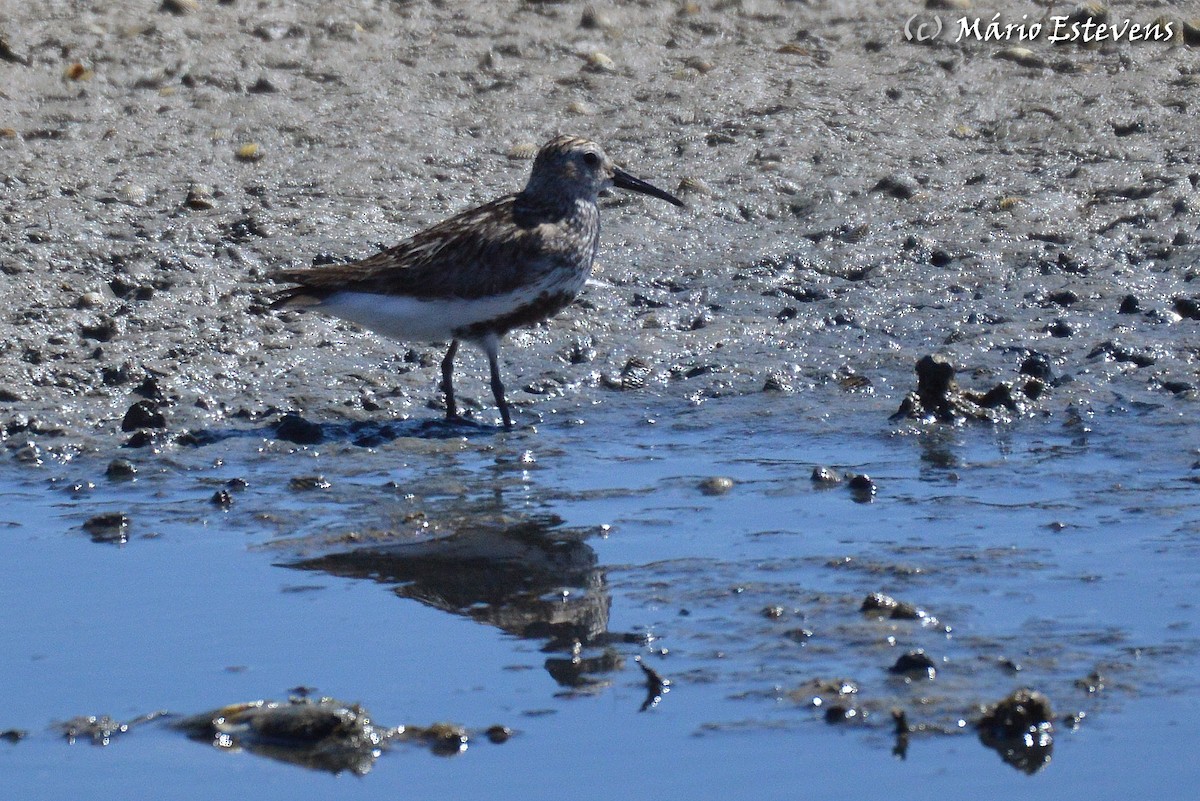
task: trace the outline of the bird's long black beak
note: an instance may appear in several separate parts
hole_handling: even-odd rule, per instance
[[[680,207],[686,207],[683,202],[671,194],[629,174],[618,168],[614,168],[613,175],[613,183],[614,187],[633,191],[659,198]]]

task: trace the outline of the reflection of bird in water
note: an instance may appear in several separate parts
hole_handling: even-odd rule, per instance
[[[439,539],[338,553],[292,563],[289,567],[396,584],[395,593],[433,607],[466,616],[524,638],[546,640],[548,649],[559,650],[607,642],[610,600],[595,551],[582,540],[591,533],[557,527],[557,519],[534,519],[496,528],[481,527],[477,520],[454,535]]]

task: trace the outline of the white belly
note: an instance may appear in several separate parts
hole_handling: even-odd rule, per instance
[[[348,291],[335,293],[323,300],[317,310],[357,324],[378,334],[401,341],[447,341],[458,336],[455,332],[508,315],[533,302],[546,290],[579,292],[583,282],[579,281],[579,287],[566,287],[559,283],[553,286],[537,284],[500,295],[470,299],[424,299]]]

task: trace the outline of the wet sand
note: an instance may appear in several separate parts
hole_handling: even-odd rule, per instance
[[[264,272],[281,265],[364,256],[460,209],[520,187],[528,171],[528,148],[565,129],[595,137],[631,170],[688,196],[687,213],[629,196],[607,202],[597,285],[550,325],[515,335],[505,354],[516,402],[544,415],[547,395],[593,400],[632,357],[644,360],[652,390],[699,398],[759,391],[773,374],[788,388],[830,392],[850,373],[889,395],[909,389],[913,361],[928,352],[943,352],[961,368],[1008,380],[1031,350],[1044,355],[1054,375],[1074,379],[1048,402],[1052,408],[1124,399],[1170,404],[1194,394],[1195,320],[1191,320],[1197,241],[1197,142],[1187,109],[1194,50],[1178,41],[1088,48],[1028,42],[1044,69],[997,58],[995,42],[912,44],[903,40],[904,17],[887,4],[617,5],[587,17],[578,3],[508,3],[477,14],[420,3],[376,3],[352,11],[313,4],[200,4],[195,14],[135,13],[121,4],[77,13],[68,3],[32,3],[7,15],[4,33],[18,61],[3,61],[7,113],[4,271],[8,294],[0,378],[12,430],[30,416],[87,449],[110,441],[140,385],[152,377],[172,428],[226,427],[279,410],[298,409],[324,420],[422,415],[436,395],[435,346],[390,343],[316,316],[279,316],[263,311]],[[467,360],[463,390],[486,403],[481,361]],[[1154,20],[1157,7],[1129,4],[1120,13]],[[240,147],[257,144],[257,160],[238,159]]]

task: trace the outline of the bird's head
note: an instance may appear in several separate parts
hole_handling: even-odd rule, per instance
[[[542,147],[536,156],[525,194],[556,201],[588,200],[594,203],[600,193],[613,187],[638,192],[662,199],[681,207],[684,203],[669,193],[635,177],[617,167],[600,146],[594,142],[577,136],[563,135],[551,140]]]

